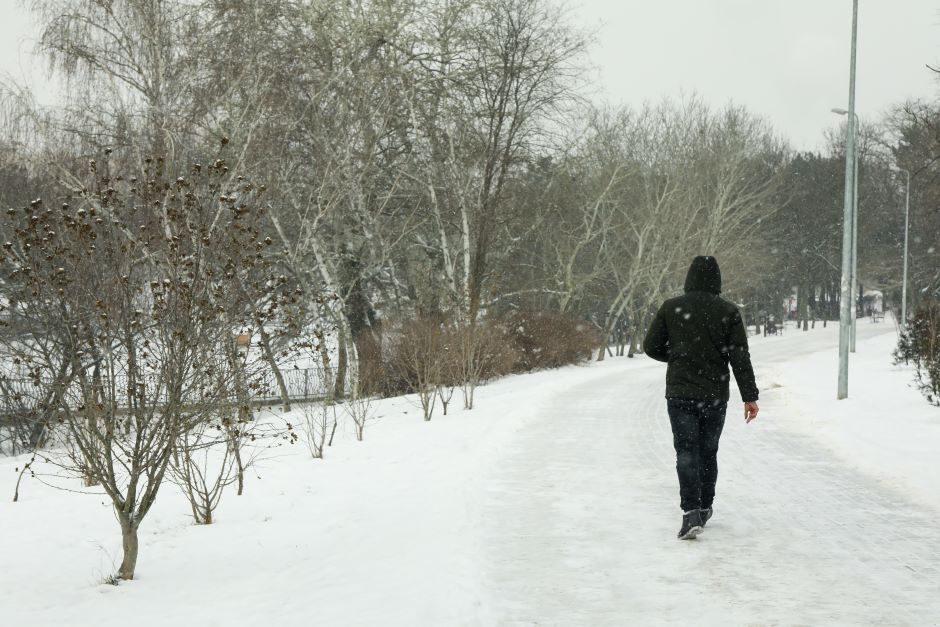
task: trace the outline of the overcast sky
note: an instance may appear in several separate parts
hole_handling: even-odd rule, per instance
[[[609,100],[634,104],[695,91],[713,104],[735,101],[770,119],[797,149],[819,148],[824,129],[840,122],[829,110],[834,107],[847,108],[852,0],[573,0],[576,13],[585,25],[597,26],[597,44],[592,57],[598,68],[598,87]],[[914,97],[940,96],[940,80],[925,65],[940,66],[940,0],[860,0],[857,69],[857,107],[860,117],[876,117],[892,104]]]
[[[823,130],[839,122],[830,111],[832,107],[847,107],[851,0],[571,0],[572,13],[581,24],[597,32],[590,59],[597,68],[595,91],[609,100],[635,105],[697,91],[706,101],[719,105],[733,100],[768,118],[799,149],[819,148]],[[940,81],[925,65],[940,66],[940,0],[860,0],[857,105],[861,117],[875,117],[891,105],[912,97],[936,97],[940,92]],[[34,37],[28,17],[17,0],[0,0],[0,69],[20,79],[41,82],[42,66],[29,62]],[[41,86],[39,91],[48,97],[48,89]]]

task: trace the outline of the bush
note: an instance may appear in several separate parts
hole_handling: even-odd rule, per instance
[[[599,332],[588,323],[572,316],[553,312],[518,311],[508,316],[505,322],[517,356],[515,371],[527,371],[559,367],[578,363],[590,358],[593,351],[600,343]]]
[[[382,342],[383,329],[379,327],[359,334],[355,341],[357,352],[359,372],[359,384],[360,394],[364,396],[394,396],[394,392],[389,395],[387,387],[394,385],[388,378],[387,366],[384,361]]]
[[[491,321],[480,320],[475,324],[449,328],[444,335],[446,354],[447,381],[449,385],[461,387],[463,395],[465,409],[473,409],[475,387],[491,379],[511,373],[517,361],[512,342],[505,326]]]
[[[901,334],[898,347],[895,352],[896,363],[902,361],[914,363],[918,386],[930,403],[940,406],[940,303],[928,302],[918,307],[910,321],[906,330]]]
[[[384,397],[413,392],[418,394],[427,421],[433,413],[438,398],[445,407],[454,387],[462,390],[465,409],[472,409],[474,391],[479,384],[511,373],[553,368],[579,363],[590,358],[600,339],[598,333],[589,323],[571,316],[550,312],[515,312],[501,320],[479,320],[473,326],[446,324],[437,319],[421,318],[386,324],[379,358],[374,361],[379,367],[371,378]]]
[[[444,335],[441,324],[434,320],[422,319],[414,319],[397,324],[392,337],[388,338],[390,342],[388,363],[397,380],[406,382],[409,390],[418,394],[426,420],[430,420],[434,410],[437,391],[445,377],[445,353],[447,348],[444,344]]]

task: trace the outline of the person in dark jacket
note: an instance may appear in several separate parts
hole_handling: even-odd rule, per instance
[[[685,282],[684,295],[665,301],[652,321],[643,344],[645,353],[651,358],[668,364],[666,376],[666,397],[676,453],[683,520],[679,539],[694,539],[701,531],[712,514],[717,476],[717,452],[729,397],[730,365],[744,404],[744,418],[748,424],[758,415],[758,392],[749,354],[746,330],[737,306],[721,298],[721,275],[717,260],[710,256],[699,256],[693,260]]]

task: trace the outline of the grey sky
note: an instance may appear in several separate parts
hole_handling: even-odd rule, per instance
[[[824,129],[840,122],[829,110],[847,105],[851,0],[571,0],[572,13],[583,26],[597,29],[597,41],[590,58],[597,67],[596,88],[607,99],[634,105],[695,91],[707,101],[717,105],[733,100],[770,119],[778,130],[801,149],[818,148]],[[857,109],[862,117],[875,117],[891,105],[911,97],[934,97],[940,94],[940,81],[924,65],[940,66],[940,0],[860,0]],[[42,65],[30,62],[33,35],[29,21],[18,0],[0,0],[3,18],[0,24],[0,71],[42,83]]]
[[[632,104],[695,91],[710,103],[721,104],[731,100],[767,117],[799,149],[819,148],[823,130],[841,121],[829,109],[847,106],[852,2],[848,0],[572,0],[576,15],[586,25],[600,26],[592,59],[599,69],[598,86],[609,100]],[[860,117],[876,117],[892,104],[911,98],[940,96],[940,79],[924,65],[940,66],[940,0],[861,0],[859,12],[857,104]]]

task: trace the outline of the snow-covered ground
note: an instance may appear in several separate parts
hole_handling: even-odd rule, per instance
[[[322,462],[310,459],[303,444],[274,450],[253,472],[243,497],[226,496],[211,527],[190,525],[184,501],[169,485],[142,529],[138,579],[116,587],[99,584],[121,559],[118,527],[104,498],[54,490],[33,479],[23,485],[20,503],[10,503],[19,460],[0,459],[0,625],[100,626],[447,625],[863,624],[924,625],[940,621],[940,505],[940,413],[909,387],[910,371],[891,365],[894,325],[862,322],[851,371],[850,401],[834,401],[836,327],[751,340],[763,407],[758,421],[745,426],[740,402],[732,402],[722,442],[716,515],[694,543],[674,540],[680,514],[671,439],[663,398],[663,366],[646,359],[610,359],[603,363],[509,378],[479,389],[477,409],[423,422],[416,401],[398,398],[382,402],[361,444],[347,428]]]

